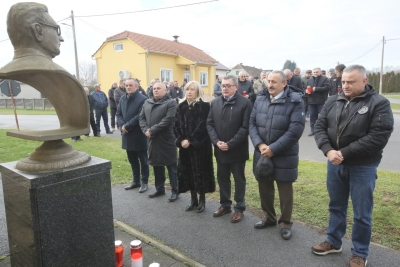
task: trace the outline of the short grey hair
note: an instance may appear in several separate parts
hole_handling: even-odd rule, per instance
[[[343,70],[343,72],[348,73],[353,71],[357,71],[361,73],[366,77],[367,74],[366,71],[365,67],[361,66],[363,65],[358,65],[354,64],[356,65],[351,65],[347,67]]]
[[[227,80],[232,79],[235,85],[238,85],[238,78],[236,76],[232,75],[228,75],[224,77],[223,76],[223,80]]]
[[[292,74],[292,71],[290,69],[286,69],[282,71],[284,72],[282,73],[288,74]]]
[[[276,70],[271,72],[268,74],[279,74],[281,76],[281,80],[282,82],[286,82],[287,80],[287,78],[284,72],[282,71],[281,71]]]
[[[241,74],[245,74],[243,75],[247,76],[247,73],[244,71],[240,71],[239,73],[239,77]]]
[[[134,82],[137,86],[139,84],[135,78],[127,78],[125,81],[125,82],[129,80],[135,81]]]
[[[320,67],[317,67],[312,70],[320,69],[318,70],[322,71]]]

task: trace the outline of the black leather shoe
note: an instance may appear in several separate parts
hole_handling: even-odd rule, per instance
[[[105,133],[109,134],[113,134],[113,132],[112,131],[108,131]]]
[[[148,195],[150,198],[154,198],[160,196],[165,195],[165,192],[163,191],[157,191],[153,193]]]
[[[262,220],[254,224],[254,228],[259,229],[263,229],[269,226],[276,226],[276,221],[275,223],[269,222],[267,222]]]
[[[147,191],[148,187],[148,185],[146,184],[142,184],[139,190],[139,193],[143,193],[143,192]]]
[[[140,183],[132,182],[130,185],[125,187],[125,190],[129,190],[140,187],[142,185]]]
[[[101,137],[99,133],[95,133],[97,134],[94,134],[94,137]]]
[[[173,193],[172,191],[170,198],[168,199],[170,202],[174,202],[176,199],[177,201],[178,195],[177,193]]]
[[[288,240],[291,239],[292,235],[292,233],[290,229],[286,228],[282,228],[281,231],[281,236],[284,240]]]
[[[310,136],[314,136],[314,132],[311,132],[307,135]]]

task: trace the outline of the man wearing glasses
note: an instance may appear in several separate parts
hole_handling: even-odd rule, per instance
[[[221,86],[222,92],[222,96],[216,98],[211,102],[211,106],[207,121],[207,129],[211,140],[214,145],[214,152],[217,163],[217,177],[220,190],[220,207],[213,215],[215,218],[231,212],[231,183],[230,176],[232,172],[235,183],[235,188],[234,199],[236,203],[234,207],[235,211],[231,219],[231,223],[236,223],[242,220],[245,207],[245,191],[246,187],[245,172],[245,161],[249,158],[248,141],[249,118],[251,111],[252,105],[248,98],[242,96],[238,91],[238,81],[236,76],[228,75],[222,79]]]

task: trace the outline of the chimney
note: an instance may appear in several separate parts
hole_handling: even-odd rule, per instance
[[[178,42],[178,37],[180,36],[175,35],[172,37],[176,40],[173,41]]]

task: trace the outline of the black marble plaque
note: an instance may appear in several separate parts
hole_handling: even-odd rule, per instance
[[[0,165],[0,170],[2,177],[11,262],[12,266],[115,266],[113,217],[110,174],[111,162],[99,158],[93,157],[88,163],[75,167],[53,172],[36,174],[23,172],[15,169],[16,162],[5,163]]]

